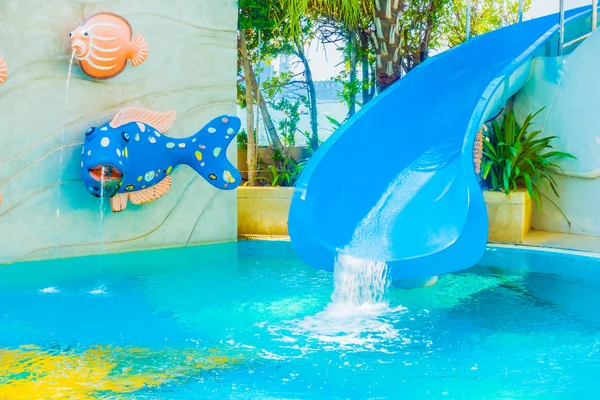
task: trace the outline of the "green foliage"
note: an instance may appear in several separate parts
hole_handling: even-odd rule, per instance
[[[278,132],[283,139],[283,143],[286,148],[290,148],[296,145],[295,135],[298,130],[298,125],[300,121],[300,116],[299,109],[301,104],[300,100],[292,101],[286,98],[281,98],[279,101],[270,103],[275,110],[282,111],[285,117],[278,121]]]
[[[318,137],[315,139],[310,131],[302,131],[300,132],[306,139],[308,149],[311,153],[311,154],[323,144],[323,140]]]
[[[283,89],[292,85],[292,81],[294,77],[291,72],[276,75],[264,84],[264,94],[267,104],[273,109],[282,112],[283,116],[277,123],[277,130],[282,139],[283,144],[287,150],[296,145],[296,134],[299,130],[298,127],[300,120],[300,108],[303,104],[306,108],[309,106],[307,97],[303,95],[298,95],[293,98],[288,94],[283,93]]]
[[[557,151],[549,151],[554,147],[550,144],[556,136],[537,138],[542,131],[531,131],[532,121],[543,109],[536,113],[528,115],[522,125],[518,125],[512,111],[508,111],[501,124],[494,120],[491,124],[488,137],[484,142],[484,147],[482,165],[483,178],[489,183],[492,190],[501,191],[507,194],[520,188],[526,188],[539,207],[541,207],[541,201],[540,184],[548,190],[548,186],[559,198],[555,181],[551,174],[551,168],[561,168],[551,160],[563,157],[576,158],[570,154]]]
[[[518,22],[518,8],[519,0],[505,0],[505,5],[504,10],[498,0],[470,0],[471,4],[471,14],[470,18],[471,38],[494,30],[506,25],[513,24]],[[463,43],[466,39],[466,9],[468,0],[453,0],[442,26],[442,34],[449,47],[453,47]],[[523,11],[529,10],[531,4],[531,0],[523,0]]]
[[[333,124],[336,129],[340,127],[342,124],[343,123],[330,116],[326,116],[326,117],[329,121],[329,122]]]
[[[411,68],[423,60],[415,59],[417,54],[422,50],[423,44],[428,49],[433,48],[437,48],[441,45],[441,40],[445,32],[445,24],[447,20],[447,15],[454,0],[414,0],[406,2],[404,11],[400,13],[399,24],[399,31],[398,35],[402,38],[401,43],[402,54],[406,58],[413,59]],[[423,38],[427,35],[427,39]]]
[[[246,130],[245,129],[241,129],[239,133],[237,135],[237,146],[239,150],[246,151],[247,149],[247,143],[248,139]]]
[[[343,70],[337,76],[333,78],[334,81],[342,84],[343,88],[341,92],[338,92],[338,96],[349,109],[352,104],[358,104],[357,97],[360,93],[362,89],[363,85],[362,81],[357,79],[351,80],[349,70]]]
[[[392,10],[392,18],[382,18],[385,48],[381,44],[374,49],[372,39],[369,50],[384,58],[396,53],[400,56],[394,58],[394,75],[390,81],[383,68],[379,67],[379,88],[383,89],[427,58],[430,49],[441,49],[447,46],[452,47],[462,43],[466,36],[466,8],[468,0],[411,0],[401,2],[400,11]],[[286,30],[292,32],[300,31],[303,19],[324,20],[341,24],[344,29],[373,32],[379,28],[374,19],[374,15],[381,16],[381,11],[376,11],[374,5],[378,5],[377,10],[385,10],[388,3],[384,0],[280,0],[282,7]],[[515,22],[518,17],[518,0],[505,0],[506,5],[503,9],[499,0],[471,0],[471,32],[473,37]],[[349,82],[349,87],[341,94],[344,101],[348,102],[356,91],[355,82]],[[395,37],[402,39],[393,44],[387,37],[392,25],[396,30]],[[524,0],[524,11],[529,9],[531,0]],[[341,76],[343,82],[348,82],[347,76]]]
[[[247,41],[248,55],[249,61],[251,65],[256,66],[261,62],[266,62],[267,64],[283,52],[283,47],[287,46],[287,42],[283,37],[277,21],[283,15],[280,0],[238,0],[238,30],[244,30]],[[237,87],[237,100],[238,104],[242,109],[246,108],[246,84],[243,79],[239,79]],[[238,76],[243,77],[242,71],[243,67],[243,59],[240,47],[238,45]],[[262,72],[257,68],[255,76]]]
[[[314,39],[314,22],[309,18],[302,17],[299,23],[301,28],[292,35],[284,28],[287,15],[283,10],[281,0],[239,0],[239,15],[238,29],[243,30],[247,39],[248,59],[254,70],[255,81],[251,84],[245,81],[246,77],[242,73],[244,62],[243,53],[238,45],[238,69],[237,102],[242,109],[246,108],[247,90],[251,89],[256,105],[258,101],[258,89],[262,94],[268,106],[266,112],[263,107],[259,112],[263,114],[268,114],[268,109],[274,109],[283,112],[284,118],[279,121],[273,121],[272,115],[263,115],[270,137],[280,136],[286,148],[293,147],[295,143],[295,136],[300,118],[298,110],[302,104],[309,109],[313,107],[307,96],[293,93],[291,97],[284,93],[284,88],[298,89],[298,86],[308,88],[309,84],[313,84],[311,75],[306,71],[309,67],[307,62],[305,66],[304,80],[299,80],[296,75],[289,73],[280,74],[267,82],[258,82],[256,78],[262,72],[260,66],[262,62],[268,65],[278,56],[283,55],[301,57],[303,46]],[[316,114],[316,110],[311,115],[312,119]],[[274,139],[272,143],[278,142]]]
[[[278,25],[275,19],[282,13],[281,4],[278,0],[238,0],[238,7],[239,11],[238,22],[238,29],[253,30],[259,30],[266,34],[265,40],[269,40],[274,35],[278,33]]]
[[[270,79],[264,82],[262,86],[263,94],[268,98],[274,98],[283,94],[283,89],[293,81],[294,75],[290,72],[286,72],[284,73],[280,73],[274,76]]]
[[[353,28],[366,27],[369,23],[371,19],[373,10],[373,0],[280,0],[281,5],[288,23],[286,29],[292,34],[302,29],[301,26],[301,18],[306,17],[313,19],[321,17],[332,19],[343,23],[348,28]]]
[[[254,179],[270,186],[292,187],[295,185],[303,170],[306,164],[307,160],[302,160],[298,162],[289,157],[284,156],[280,151],[275,150],[273,157],[274,165],[272,164],[268,165],[262,162],[259,166],[258,171],[261,174]]]
[[[341,83],[343,88],[341,92],[338,92],[338,96],[346,105],[350,111],[357,103],[357,97],[362,90],[363,84],[357,77],[357,70],[360,58],[359,53],[360,49],[356,42],[356,33],[353,31],[345,31],[336,24],[334,26],[340,30],[340,35],[343,39],[342,45],[338,45],[337,50],[341,52],[344,60],[344,68],[337,76],[332,79],[335,82]]]

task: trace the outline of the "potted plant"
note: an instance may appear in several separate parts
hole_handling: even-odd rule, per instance
[[[252,235],[271,236],[288,236],[288,215],[293,193],[293,188],[301,173],[307,160],[295,161],[291,156],[284,156],[279,150],[274,150],[268,162],[260,160],[258,170],[258,175],[254,180],[260,186],[242,186],[238,188],[238,236]]]
[[[550,202],[559,209],[558,205],[540,191],[540,186],[553,191],[558,198],[557,184],[551,174],[551,168],[560,169],[552,160],[563,157],[576,158],[570,154],[552,150],[552,142],[557,136],[539,137],[541,131],[531,131],[533,120],[544,108],[533,114],[529,114],[521,125],[517,124],[513,111],[508,110],[500,124],[496,119],[489,124],[485,139],[481,140],[482,146],[481,172],[485,187],[484,195],[489,219],[489,241],[494,242],[522,243],[531,227],[532,201],[541,209],[542,198]]]

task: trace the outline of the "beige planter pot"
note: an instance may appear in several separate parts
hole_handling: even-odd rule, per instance
[[[238,235],[288,235],[288,215],[294,188],[285,187],[238,187]]]
[[[280,187],[238,187],[238,235],[258,235],[275,236],[288,235],[288,216],[294,188]],[[532,200],[527,191],[512,192],[509,196],[499,192],[484,191],[484,197],[488,214],[489,241],[500,243],[522,243],[531,229],[532,207]]]
[[[532,200],[528,192],[524,190],[519,190],[508,195],[498,192],[484,191],[484,197],[489,218],[488,225],[489,232],[488,241],[492,242],[507,243],[522,243],[527,235],[531,228],[532,214]]]

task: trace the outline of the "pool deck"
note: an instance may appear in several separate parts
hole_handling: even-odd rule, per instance
[[[539,231],[530,231],[523,243],[514,246],[532,247],[563,250],[589,253],[600,254],[600,237],[595,237],[562,233]],[[282,241],[290,241],[289,236],[283,235],[240,235],[238,240],[259,240]],[[496,243],[490,243],[491,246],[496,245]],[[500,245],[507,245],[505,244],[497,244]]]
[[[268,235],[246,234],[239,234],[238,236],[238,240],[242,241],[243,240],[252,240],[273,241],[291,241],[290,237],[287,235]]]
[[[529,246],[557,249],[590,253],[600,254],[600,237],[595,237],[562,233],[539,231],[531,231],[526,238],[522,246]]]

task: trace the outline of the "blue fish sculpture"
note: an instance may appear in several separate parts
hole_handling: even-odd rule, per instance
[[[151,202],[159,198],[167,192],[171,186],[171,173],[181,164],[188,165],[215,187],[222,190],[232,190],[239,186],[242,180],[240,172],[227,160],[226,149],[241,128],[241,121],[235,116],[224,115],[214,119],[193,136],[182,139],[165,136],[175,122],[176,116],[174,111],[160,113],[136,107],[122,109],[111,122],[99,127],[92,127],[87,130],[82,152],[81,169],[83,181],[91,194],[97,197],[109,197],[113,212],[123,211],[129,202],[137,205]]]

